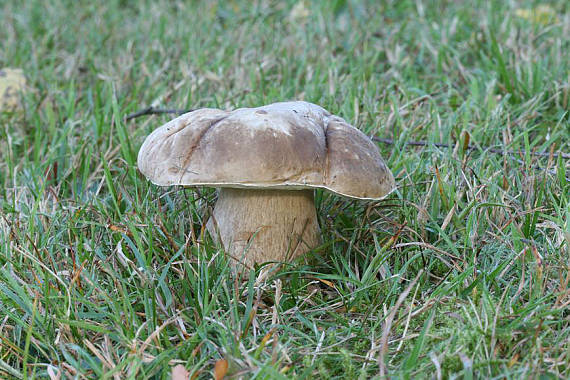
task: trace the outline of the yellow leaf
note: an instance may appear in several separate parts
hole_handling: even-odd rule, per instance
[[[323,279],[315,277],[312,277],[316,280],[334,289],[336,289],[334,283],[328,280]]]
[[[25,88],[27,82],[22,69],[4,68],[0,70],[0,110],[13,110],[21,105],[20,100],[20,94]]]
[[[518,360],[518,359],[520,355],[517,353],[515,353],[515,354],[509,361],[507,365],[509,369],[510,368],[519,361]]]
[[[535,8],[529,9],[519,9],[515,10],[515,15],[521,18],[532,22],[536,24],[548,25],[559,21],[558,15],[557,15],[555,10],[550,6],[545,4],[541,4]]]

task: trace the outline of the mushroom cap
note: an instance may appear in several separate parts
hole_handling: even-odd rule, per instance
[[[293,189],[322,188],[343,196],[362,199],[382,199],[396,187],[393,175],[382,159],[378,147],[364,134],[341,118],[330,113],[320,106],[302,101],[276,103],[256,108],[242,108],[231,111],[205,108],[186,113],[153,131],[145,140],[138,153],[138,168],[153,183],[163,186],[174,185],[219,187]]]

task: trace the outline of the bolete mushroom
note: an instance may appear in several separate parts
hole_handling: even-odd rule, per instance
[[[215,109],[201,109],[184,114],[155,130],[146,138],[138,154],[138,168],[149,180],[158,185],[206,186],[219,188],[219,195],[211,217],[207,223],[207,229],[214,240],[220,241],[232,258],[248,266],[269,261],[285,261],[320,245],[320,231],[314,204],[314,189],[321,188],[346,197],[373,200],[382,199],[396,187],[393,175],[384,162],[376,145],[364,134],[341,118],[314,104],[297,101],[276,103],[256,108],[243,108],[230,111]]]

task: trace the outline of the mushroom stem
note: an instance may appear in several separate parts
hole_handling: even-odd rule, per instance
[[[217,241],[221,240],[222,244],[233,259],[247,266],[268,261],[286,261],[304,253],[320,244],[320,233],[314,203],[314,190],[270,190],[223,188],[219,191],[219,196],[213,212],[213,217],[208,222],[206,226],[211,236]]]

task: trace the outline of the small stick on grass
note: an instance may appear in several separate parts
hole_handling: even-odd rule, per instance
[[[193,111],[193,109],[159,109],[151,106],[126,116],[126,121],[142,116],[146,115],[163,114],[176,114],[181,115],[185,113]]]
[[[193,111],[193,109],[161,109],[150,106],[146,108],[126,116],[126,121],[147,115],[164,114],[176,114],[181,115],[185,113]],[[497,154],[505,154],[515,156],[520,156],[521,152],[507,151],[501,149],[485,147],[479,147],[471,145],[466,145],[464,149],[469,151],[474,150],[484,150],[490,153]],[[406,141],[404,145],[415,146],[429,146],[431,145],[442,148],[452,148],[453,144],[439,143],[433,143],[426,141]],[[530,152],[531,156],[559,158],[559,156],[565,159],[570,159],[570,154],[561,152],[554,152]],[[394,139],[382,138],[373,135],[372,140],[374,141],[383,143],[389,145],[395,145]]]
[[[495,148],[483,147],[479,147],[471,145],[467,145],[464,150],[484,150],[490,153],[499,154],[505,154],[515,156],[519,156],[523,152],[515,151],[508,151],[500,149]],[[446,148],[451,148],[454,146],[452,144],[440,143],[433,143],[426,141],[407,141],[403,144],[411,146],[428,146],[432,145],[437,147]],[[561,152],[530,152],[530,155],[534,156],[545,157],[549,157],[558,158],[559,156],[565,159],[570,159],[570,154],[565,153]],[[394,139],[380,138],[373,135],[372,140],[374,141],[383,143],[389,145],[394,145],[395,143]]]

